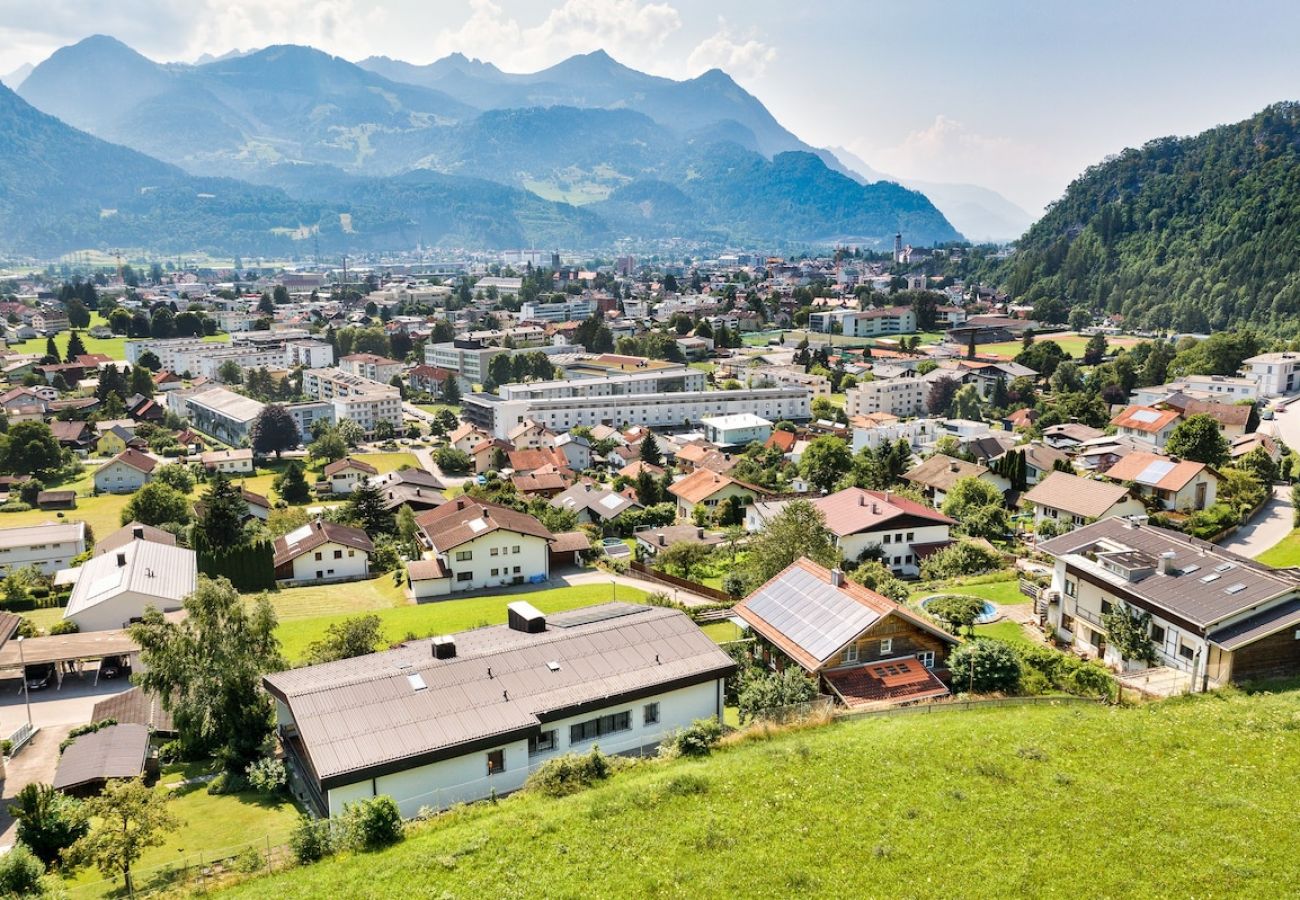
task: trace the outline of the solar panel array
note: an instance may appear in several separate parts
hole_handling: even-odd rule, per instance
[[[1157,460],[1145,467],[1135,480],[1140,483],[1145,484],[1156,484],[1166,475],[1175,468],[1176,464],[1168,460]]]
[[[748,609],[778,630],[817,660],[824,660],[862,631],[880,618],[880,614],[847,595],[837,588],[803,569],[796,567],[748,598],[745,604]]]

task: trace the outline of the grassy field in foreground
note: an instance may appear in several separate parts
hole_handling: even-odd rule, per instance
[[[322,637],[329,625],[361,613],[373,611],[381,618],[385,639],[396,642],[410,633],[423,637],[505,622],[508,603],[524,599],[546,614],[613,600],[614,587],[609,584],[588,584],[531,592],[513,593],[395,606],[358,605],[345,607],[346,611],[308,617],[284,617],[277,630],[286,659],[298,661],[310,643]],[[311,604],[293,595],[300,591],[314,591],[323,608],[335,608],[352,596],[372,598],[388,591],[379,583],[387,579],[391,587],[391,574],[366,582],[353,582],[325,587],[288,589],[271,596],[274,604],[291,603],[294,611],[303,611]],[[621,585],[617,589],[617,600],[641,603],[647,592]]]
[[[1277,544],[1255,557],[1258,562],[1275,567],[1285,567],[1300,566],[1300,528],[1291,532]]]
[[[783,896],[960,897],[1059,896],[1274,896],[1300,876],[1292,837],[1293,799],[1300,788],[1298,705],[1294,693],[1271,696],[1201,696],[1128,709],[1072,704],[863,719],[740,745],[705,760],[647,764],[586,792],[561,800],[525,795],[471,807],[415,828],[404,843],[381,853],[347,856],[235,887],[234,896],[284,898],[334,896],[761,897]]]

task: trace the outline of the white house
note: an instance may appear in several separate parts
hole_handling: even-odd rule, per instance
[[[0,571],[11,572],[34,565],[44,574],[52,576],[69,565],[72,559],[86,550],[85,523],[79,522],[53,523],[0,529]]]
[[[351,494],[358,484],[365,482],[379,473],[376,467],[350,456],[327,465],[323,471],[323,478],[329,486],[331,494],[344,495]]]
[[[1185,687],[1198,692],[1228,683],[1300,674],[1300,584],[1292,573],[1267,567],[1203,541],[1149,525],[1145,516],[1104,519],[1043,543],[1039,548],[1055,559],[1051,587],[1045,597],[1047,625],[1079,652],[1100,658],[1114,668],[1128,670],[1160,666],[1183,672]],[[1154,652],[1154,660],[1126,658],[1109,633],[1108,617],[1118,613],[1150,615],[1144,626]]]
[[[456,592],[545,580],[549,577],[549,542],[552,535],[536,518],[511,508],[463,495],[415,517],[425,545],[433,554],[432,558],[414,563],[408,569],[408,588],[416,599],[446,595]]]
[[[1124,485],[1084,478],[1061,471],[1053,471],[1028,491],[1022,498],[1021,503],[1032,508],[1036,527],[1043,520],[1051,520],[1066,531],[1097,520],[1117,516],[1139,515],[1145,513],[1145,506]]]
[[[63,618],[75,622],[82,632],[120,629],[137,620],[151,607],[165,613],[181,609],[184,598],[195,590],[197,583],[196,554],[192,550],[145,539],[134,539],[114,550],[92,558],[80,567]]]
[[[308,583],[366,578],[369,573],[369,559],[374,550],[373,543],[364,530],[317,519],[277,538],[274,547],[275,579],[281,582]]]
[[[754,441],[765,442],[770,436],[774,427],[771,421],[750,413],[734,413],[729,415],[703,417],[700,422],[704,429],[707,440],[720,447],[744,446]]]
[[[252,474],[254,470],[254,463],[253,450],[249,448],[208,451],[201,454],[200,460],[207,471],[218,471],[230,474]]]
[[[1179,421],[1180,415],[1177,410],[1162,409],[1133,405],[1124,409],[1112,419],[1110,424],[1115,427],[1118,435],[1143,443],[1156,450],[1162,450]]]
[[[1284,396],[1295,392],[1300,386],[1300,353],[1290,352],[1271,352],[1258,355],[1244,360],[1242,372],[1243,376],[1253,379],[1258,384],[1259,397],[1268,398]]]
[[[1141,451],[1133,451],[1114,463],[1105,473],[1106,479],[1119,484],[1132,483],[1138,492],[1155,497],[1162,508],[1169,510],[1188,511],[1204,510],[1216,502],[1219,477],[1216,471],[1203,463],[1179,459]]]
[[[155,458],[135,449],[127,449],[99,468],[92,478],[97,491],[111,493],[133,493],[148,483],[155,468],[159,465],[159,461]]]
[[[276,702],[278,728],[290,762],[305,783],[313,812],[334,817],[349,803],[379,795],[392,796],[404,817],[516,791],[544,762],[566,753],[585,753],[597,744],[604,753],[650,751],[670,734],[700,719],[722,719],[724,680],[736,670],[732,660],[680,611],[614,602],[545,616],[526,603],[509,604],[509,623],[411,642],[395,650],[267,675],[262,682]]]

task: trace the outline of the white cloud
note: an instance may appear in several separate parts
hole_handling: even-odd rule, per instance
[[[736,79],[743,80],[758,78],[776,57],[776,49],[761,42],[751,35],[737,36],[724,20],[720,19],[718,31],[697,45],[688,57],[687,67],[692,74],[697,75],[711,68],[720,68]]]
[[[568,0],[550,11],[544,20],[534,26],[523,25],[494,0],[470,0],[471,15],[459,28],[441,31],[432,42],[438,55],[459,51],[467,55],[490,59],[509,70],[530,71],[545,67],[573,54],[603,49],[627,64],[651,70],[662,68],[661,50],[670,36],[679,31],[683,23],[677,9],[667,3],[636,0]]]

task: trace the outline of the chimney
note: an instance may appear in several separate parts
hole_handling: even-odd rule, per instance
[[[1176,555],[1173,550],[1162,552],[1159,558],[1157,572],[1162,575],[1168,575],[1172,573],[1173,561]]]
[[[432,638],[432,653],[434,658],[439,659],[451,659],[456,657],[456,645],[454,637],[450,635],[445,635]]]
[[[959,467],[958,462],[954,461],[950,463],[950,471],[954,473],[959,472]]]
[[[831,584],[836,587],[841,587],[844,582],[844,572],[839,568],[837,567],[831,570]]]
[[[886,503],[891,502],[891,490],[887,489],[884,492],[884,499]]]
[[[859,502],[858,506],[865,506],[866,502],[865,495],[860,494],[858,497]]]
[[[697,538],[701,540],[704,538],[704,528],[700,526],[697,530]]]
[[[508,625],[511,630],[531,634],[543,633],[546,629],[546,620],[544,614],[525,601],[516,601],[507,605]]]
[[[133,526],[132,535],[133,540],[144,540],[144,525],[138,525],[134,527]]]
[[[126,554],[120,552],[116,554],[117,564],[118,567],[125,567],[127,562],[126,558]]]

